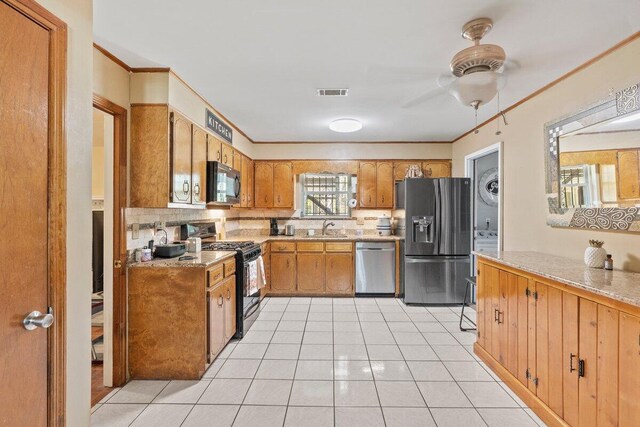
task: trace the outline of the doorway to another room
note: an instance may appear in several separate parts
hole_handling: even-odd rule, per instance
[[[123,211],[126,205],[126,110],[101,97],[94,95],[93,122],[92,187],[92,261],[91,336],[90,351],[92,363],[92,383],[91,405],[93,406],[109,393],[112,387],[121,386],[126,381],[125,322],[125,283],[124,266],[126,262],[126,242]]]
[[[465,176],[472,178],[473,186],[473,251],[502,251],[502,192],[501,188],[503,184],[502,173],[502,143],[498,143],[475,152],[465,157]],[[474,261],[474,272],[475,270],[475,256]]]

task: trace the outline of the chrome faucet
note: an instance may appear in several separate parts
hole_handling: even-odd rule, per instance
[[[326,235],[327,229],[330,226],[335,226],[335,224],[336,223],[332,222],[327,223],[328,220],[329,222],[329,219],[325,219],[322,226],[322,234],[323,236]]]

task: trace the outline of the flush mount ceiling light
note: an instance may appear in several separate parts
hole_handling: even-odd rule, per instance
[[[329,128],[333,131],[342,133],[346,133],[355,132],[361,130],[363,126],[361,122],[355,119],[345,118],[343,119],[338,119],[333,121],[329,124]]]

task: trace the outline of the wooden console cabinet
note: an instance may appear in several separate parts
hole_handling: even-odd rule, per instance
[[[548,425],[591,426],[636,426],[640,416],[640,308],[590,292],[510,267],[486,258],[479,258],[478,271],[477,318],[478,330],[475,351]]]
[[[128,294],[128,347],[129,373],[131,379],[172,379],[195,380],[200,379],[209,365],[235,334],[236,325],[235,260],[232,256],[209,267],[189,266],[137,266],[129,269]]]

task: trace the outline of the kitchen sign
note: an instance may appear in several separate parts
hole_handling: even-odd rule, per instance
[[[233,134],[232,128],[228,126],[219,119],[213,112],[206,108],[206,127],[221,137],[226,141],[232,144],[232,140]]]

